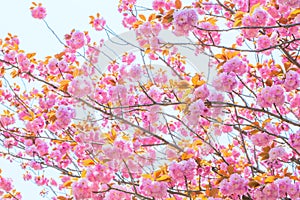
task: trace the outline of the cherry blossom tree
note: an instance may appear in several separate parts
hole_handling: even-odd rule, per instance
[[[35,54],[22,49],[18,37],[12,34],[0,40],[1,51],[0,64],[1,87],[0,144],[1,157],[21,164],[24,181],[32,181],[42,189],[49,188],[52,200],[83,199],[163,199],[172,200],[195,199],[236,199],[251,200],[300,199],[300,89],[300,0],[196,0],[187,6],[179,0],[152,0],[152,7],[147,7],[139,0],[120,0],[117,10],[123,17],[123,26],[130,31],[135,32],[137,44],[135,52],[123,52],[119,59],[111,59],[108,65],[102,67],[98,57],[103,53],[104,39],[91,38],[89,33],[83,30],[71,30],[61,39],[47,23],[47,8],[35,2],[30,9],[33,18],[44,21],[50,32],[54,34],[63,47],[62,51],[42,59]],[[191,63],[199,67],[216,71],[217,75],[211,81],[200,71],[190,70],[187,58],[178,49],[182,46],[193,49],[195,55],[207,55],[210,64]],[[22,199],[22,194],[14,187],[12,178],[0,176],[0,199]],[[118,37],[109,27],[109,19],[105,19],[98,13],[90,17],[90,23],[94,30],[104,32],[108,35]],[[173,32],[176,37],[189,37],[189,42],[161,40],[160,33],[166,30]],[[60,175],[58,179],[42,173],[51,167]],[[130,43],[125,38],[119,38],[125,45]]]

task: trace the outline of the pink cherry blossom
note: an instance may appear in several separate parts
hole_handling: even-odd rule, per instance
[[[227,73],[223,72],[225,73],[222,73],[214,80],[213,85],[216,89],[217,90],[221,91],[230,92],[234,89],[236,88],[237,84],[236,76],[233,72]]]
[[[223,180],[221,183],[220,188],[221,192],[225,195],[231,195],[233,194],[238,195],[242,195],[246,193],[247,192],[248,180],[235,173],[236,174],[232,174],[228,180]]]
[[[205,84],[201,86],[196,88],[194,92],[195,99],[196,98],[198,98],[204,101],[209,95],[209,90],[206,84]]]
[[[86,76],[76,76],[71,82],[68,87],[68,92],[72,95],[78,98],[82,98],[83,97],[91,94],[94,88],[94,87],[93,83],[90,77]]]
[[[264,88],[263,89],[258,95],[257,98],[257,103],[262,107],[270,107],[274,104],[278,106],[282,106],[285,100],[285,98],[284,91],[282,87],[278,85],[274,85],[270,87],[268,87],[268,86]]]
[[[251,136],[251,141],[252,141],[254,145],[261,146],[266,146],[270,144],[270,143],[274,138],[273,136],[269,135],[266,133],[258,133],[256,134]]]
[[[183,36],[182,35],[186,36],[188,35],[190,31],[192,31],[197,24],[198,18],[196,11],[193,9],[182,9],[184,10],[179,10],[174,13],[173,15],[174,21],[173,20],[174,29],[174,33],[179,36]]]
[[[239,75],[243,75],[247,70],[247,67],[245,63],[240,57],[236,56],[227,61],[225,63],[222,67],[225,73],[226,72],[233,72]]]
[[[173,181],[183,184],[186,177],[187,180],[192,180],[194,177],[196,173],[197,165],[193,158],[188,160],[184,160],[180,162],[173,162],[169,165],[168,169],[169,171],[169,175],[172,177]]]
[[[287,72],[286,75],[284,83],[284,86],[287,91],[292,91],[290,90],[298,89],[300,86],[300,76],[298,72],[291,70]]]
[[[65,36],[67,45],[69,45],[72,49],[76,49],[75,50],[80,48],[84,46],[88,41],[85,34],[83,32],[77,31],[72,31],[70,35],[67,35]]]
[[[269,152],[269,158],[273,160],[275,159],[282,158],[287,154],[284,148],[282,147],[276,147],[272,148]]]
[[[38,19],[44,19],[46,16],[47,15],[46,10],[42,5],[43,4],[38,4],[37,6],[32,8],[31,11],[32,17]]]
[[[99,31],[103,30],[105,25],[106,25],[106,21],[103,17],[99,18],[101,17],[94,19],[92,26],[96,29],[95,30]]]
[[[289,135],[289,142],[292,146],[294,148],[298,151],[300,152],[300,131],[299,129],[296,133],[292,134]]]
[[[163,199],[167,197],[167,189],[168,187],[166,182],[162,182],[152,181],[148,179],[142,179],[141,182],[141,186],[140,184],[139,190],[140,190],[142,194],[147,195],[145,196],[161,199]]]

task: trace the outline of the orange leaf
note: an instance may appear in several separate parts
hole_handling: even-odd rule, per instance
[[[152,175],[150,174],[142,174],[142,177],[148,179],[152,179]]]
[[[35,56],[37,54],[35,53],[29,53],[25,56],[29,59]]]
[[[234,167],[231,165],[230,164],[227,168],[227,170],[229,174],[233,174],[235,171],[234,172]]]
[[[238,27],[242,25],[242,20],[241,19],[237,19],[237,21],[236,19],[233,25],[233,27]]]
[[[139,14],[140,19],[143,19],[141,20],[146,21],[146,17],[142,14]]]
[[[156,18],[156,14],[154,13],[153,13],[148,17],[148,21],[151,21],[155,19]]]
[[[90,166],[95,164],[93,160],[91,159],[85,159],[87,160],[83,160],[82,163],[83,166]]]
[[[155,180],[157,181],[169,181],[170,180],[170,176],[168,175],[164,175],[160,176],[160,177]]]
[[[300,15],[300,8],[298,8],[294,10],[289,14],[290,19],[291,18],[295,18],[299,13]]]
[[[67,91],[67,90],[70,80],[62,80],[60,83],[59,89],[63,91]]]
[[[176,85],[179,89],[187,89],[191,87],[189,86],[191,86],[189,82],[185,80],[183,80],[179,81]]]
[[[193,157],[194,155],[193,154],[183,153],[181,157],[182,160],[187,160]]]
[[[85,178],[86,176],[87,170],[84,169],[81,174],[81,178]]]
[[[275,182],[273,181],[277,178],[274,176],[269,176],[263,181],[266,183],[270,183]]]
[[[218,59],[226,60],[228,59],[224,56],[226,55],[220,54],[216,54],[214,57]]]
[[[251,181],[248,183],[249,187],[254,188],[260,185],[258,182],[254,181]]]
[[[65,187],[70,187],[73,182],[72,180],[68,180],[70,181],[66,181],[63,185]]]
[[[175,3],[175,5],[176,9],[180,9],[182,7],[182,3],[181,0],[176,0]]]
[[[251,7],[249,14],[250,12],[250,16],[251,15],[254,13],[255,9],[259,7],[260,5],[260,3],[258,3],[254,5]]]
[[[62,196],[55,197],[59,200],[67,200],[67,198],[63,196]]]

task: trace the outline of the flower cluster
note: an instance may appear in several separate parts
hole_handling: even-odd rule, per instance
[[[143,195],[150,197],[161,199],[166,198],[167,196],[167,192],[168,186],[166,182],[162,182],[152,181],[149,179],[143,179],[141,180],[141,184],[139,188],[139,189]]]
[[[258,133],[251,136],[251,141],[252,141],[254,145],[259,146],[265,146],[271,143],[274,138],[274,137],[264,132],[262,133]]]
[[[158,35],[160,32],[162,28],[161,24],[157,23],[153,23],[148,21],[149,22],[146,22],[140,26],[139,27],[136,31],[137,40],[138,40],[140,46],[143,47],[150,45],[151,49],[154,50],[158,50],[159,48],[159,40]]]
[[[269,159],[274,160],[279,159],[277,158],[281,158],[281,159],[285,157],[287,154],[284,148],[282,147],[276,147],[272,148],[269,152]]]
[[[31,9],[31,11],[32,17],[38,19],[44,19],[46,16],[47,15],[46,10],[42,5],[41,3],[37,4],[33,2],[34,7],[29,8]]]
[[[193,9],[182,9],[184,10],[179,10],[175,12],[174,11],[173,17],[174,19],[173,23],[174,27],[174,31],[175,35],[180,36],[188,36],[189,32],[193,30],[197,24],[198,20],[198,17],[196,11]]]
[[[94,88],[93,82],[92,81],[90,77],[82,75],[83,76],[78,76],[74,78],[71,82],[68,87],[68,92],[75,97],[80,98],[81,98],[90,94],[91,94]]]
[[[298,151],[300,152],[300,131],[299,129],[296,133],[292,134],[289,135],[289,142],[293,148],[294,148]]]
[[[233,194],[238,195],[242,195],[246,193],[247,191],[248,181],[249,180],[242,177],[238,174],[234,173],[236,174],[232,174],[228,180],[226,179],[221,182],[220,187],[220,191],[225,195],[231,195]]]
[[[228,92],[232,92],[231,91],[236,88],[237,84],[236,76],[235,73],[231,72],[229,73],[223,72],[225,73],[222,73],[214,80],[213,85],[214,86],[216,90]]]
[[[269,200],[276,200],[280,198],[285,198],[288,196],[287,195],[292,199],[296,199],[300,198],[300,186],[299,182],[293,183],[292,182],[290,178],[285,177],[283,178],[277,179],[276,181],[265,185],[263,189],[261,190],[255,190],[253,197],[254,197],[254,200],[268,199]]]
[[[65,37],[67,45],[72,49],[77,50],[75,49],[80,49],[82,47],[86,44],[89,43],[90,39],[88,35],[85,33],[78,31],[73,30],[71,33],[72,34],[66,34]]]
[[[188,115],[189,123],[196,124],[197,124],[201,115],[206,116],[208,116],[210,114],[210,110],[206,107],[203,101],[203,100],[200,99],[190,104],[189,108],[190,114]]]
[[[284,90],[281,86],[277,85],[274,85],[270,87],[268,86],[262,89],[262,90],[257,96],[257,102],[259,106],[264,107],[272,107],[273,103],[274,104],[277,106],[281,106],[284,104],[285,100]]]
[[[245,15],[242,20],[243,27],[244,26],[265,26],[268,22],[269,17],[268,13],[264,10],[260,8],[256,8],[252,15]],[[259,29],[256,29],[252,28],[254,29],[246,29],[242,30],[243,35],[247,38],[251,38],[256,36],[258,33]]]
[[[290,91],[296,89],[298,89],[300,86],[300,77],[299,72],[298,72],[291,70],[287,72],[286,75],[284,83],[284,88],[285,86],[286,91]]]
[[[207,86],[207,84],[203,84],[205,85],[200,86],[195,89],[193,95],[194,93],[194,98],[196,99],[200,99],[204,101],[209,95],[210,94],[209,90]]]
[[[189,180],[193,180],[194,177],[197,172],[197,164],[194,159],[188,159],[190,160],[185,160],[178,162],[173,162],[169,165],[168,170],[169,170],[169,174],[173,180],[179,183],[181,183],[183,184],[185,179]]]
[[[4,190],[4,192],[10,192],[8,191],[12,190],[13,186],[12,185],[12,181],[11,179],[7,179],[3,177],[0,176],[0,195],[2,195]]]
[[[226,72],[233,72],[237,74],[238,75],[243,75],[247,70],[247,65],[245,63],[240,57],[236,56],[226,61],[222,67],[223,71]]]
[[[96,15],[96,17],[92,16],[90,16],[91,22],[90,20],[90,24],[93,26],[91,27],[94,27],[96,31],[99,31],[103,30],[106,23],[106,21],[103,17],[102,18],[98,12]]]
[[[72,107],[63,105],[59,106],[56,112],[56,119],[57,119],[55,123],[57,127],[61,128],[62,129],[66,128],[71,122],[71,121],[75,116],[75,111]]]

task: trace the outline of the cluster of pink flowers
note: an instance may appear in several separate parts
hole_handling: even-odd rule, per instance
[[[283,5],[287,6],[291,8],[299,8],[300,6],[300,1],[298,0],[278,0],[278,4],[279,3]]]
[[[262,35],[258,37],[257,42],[257,49],[260,50],[269,48],[271,46],[271,42],[272,42],[270,38],[271,37],[269,37],[265,35]],[[270,51],[266,51],[269,53],[267,54],[268,56],[270,52],[271,53]]]
[[[89,181],[93,183],[100,183],[107,184],[113,179],[114,175],[109,169],[109,168],[103,165],[99,164],[97,164],[97,165],[88,169],[87,172],[86,176]]]
[[[196,125],[198,123],[200,115],[204,116],[208,116],[210,114],[210,110],[206,107],[203,101],[203,100],[200,99],[190,104],[189,108],[190,114],[187,116],[189,123]]]
[[[178,162],[172,162],[169,166],[168,168],[169,174],[174,182],[178,182],[180,185],[181,183],[183,184],[185,179],[189,180],[193,180],[197,172],[197,166],[198,166],[194,159],[188,159],[190,160],[185,160]]]
[[[300,77],[299,72],[298,72],[291,70],[287,72],[286,75],[284,83],[284,88],[285,86],[286,91],[290,91],[296,89],[298,89],[300,86]]]
[[[279,158],[283,159],[284,158],[287,156],[287,153],[283,147],[276,147],[272,148],[269,152],[269,159],[274,160],[278,159]]]
[[[228,92],[230,92],[234,89],[236,88],[237,84],[236,76],[235,73],[232,72],[228,73],[224,72],[220,74],[219,74],[217,78],[214,80],[213,85],[214,86],[216,90]]]
[[[115,140],[117,141],[114,141],[113,145],[109,144],[106,144],[102,146],[102,150],[105,156],[110,159],[116,160],[120,160],[128,158],[131,154],[132,150],[131,146],[125,141],[119,140]]]
[[[39,19],[43,19],[45,18],[47,14],[46,13],[46,9],[41,5],[43,4],[37,4],[39,5],[35,5],[35,7],[31,7],[31,13],[33,18]]]
[[[49,180],[43,175],[41,176],[36,176],[34,179],[35,183],[39,186],[42,186],[48,184]]]
[[[25,150],[26,154],[33,156],[37,154],[40,156],[46,156],[44,155],[48,154],[49,147],[47,143],[41,139],[39,138],[38,138],[33,141],[31,140],[26,140],[24,143],[26,146]]]
[[[92,182],[90,182],[86,179],[88,178],[83,178],[76,182],[73,182],[72,185],[72,189],[75,199],[88,199],[92,197],[92,191],[97,191],[98,189],[98,187],[95,187]]]
[[[74,31],[74,30],[69,34],[65,35],[66,42],[67,44],[70,48],[75,50],[80,48],[84,46],[85,44],[89,43],[90,39],[88,35],[84,33],[79,31]]]
[[[64,60],[59,61],[59,60],[55,58],[51,58],[53,59],[50,59],[47,65],[48,72],[51,74],[56,75],[61,72],[63,72],[67,70],[68,69],[68,65],[66,61]]]
[[[0,176],[0,196],[5,193],[8,192],[13,189],[12,182],[12,180],[11,179],[7,179],[3,177]]]
[[[274,137],[264,132],[262,133],[258,133],[251,136],[251,141],[252,141],[254,145],[259,146],[266,146],[268,145],[273,141]]]
[[[139,27],[136,31],[137,40],[138,40],[140,46],[143,47],[144,47],[150,44],[151,49],[154,50],[158,50],[159,48],[159,40],[158,36],[162,28],[161,24],[157,23],[145,22],[143,25],[139,26]]]
[[[221,35],[219,32],[215,31],[211,32],[205,30],[217,30],[220,28],[217,26],[212,24],[212,23],[204,21],[205,22],[200,22],[198,25],[199,29],[195,29],[194,32],[197,36],[198,38],[202,38],[200,39],[208,42],[206,43],[213,45],[211,44],[216,45],[220,44],[221,40]]]
[[[63,105],[60,105],[57,110],[56,113],[56,117],[57,119],[55,123],[57,127],[61,128],[62,129],[66,128],[71,122],[71,121],[75,116],[75,111],[72,107]]]
[[[118,7],[118,11],[121,12],[125,11],[132,10],[133,6],[135,5],[137,0],[120,0],[119,3]]]
[[[198,17],[196,11],[193,9],[183,9],[175,12],[174,12],[173,16],[174,20],[173,23],[174,27],[174,31],[175,35],[180,36],[188,36],[189,32],[193,30],[197,24],[198,20]]]
[[[31,132],[36,134],[42,132],[43,128],[44,128],[45,122],[43,118],[41,117],[39,117],[35,119],[26,123],[26,129]]]
[[[101,15],[97,15],[97,16],[94,20],[93,18],[92,25],[95,29],[96,31],[100,31],[104,29],[104,27],[106,24],[106,20],[102,17],[99,16]]]
[[[248,181],[249,180],[242,177],[238,174],[234,173],[236,174],[232,174],[228,180],[226,179],[221,182],[220,187],[220,191],[225,195],[242,195],[246,193],[247,191]]]
[[[300,131],[299,129],[296,133],[292,134],[289,135],[289,144],[299,152],[300,152]]]
[[[144,195],[148,197],[159,198],[157,199],[162,199],[167,197],[167,192],[168,186],[166,182],[162,182],[152,181],[149,179],[143,179],[141,180],[141,184],[139,187],[140,192]]]
[[[94,193],[99,196],[93,198],[93,199],[98,200],[111,200],[115,199],[130,200],[132,199],[131,194],[124,192],[121,191],[126,191],[131,192],[131,190],[126,187],[125,187],[121,185],[116,185],[113,187],[117,189],[111,190],[108,192],[106,192],[104,198],[98,195],[103,195],[102,193],[98,194],[99,193]],[[101,186],[103,187],[102,191],[105,191],[107,186]]]
[[[71,82],[68,87],[68,92],[75,97],[80,98],[81,98],[90,94],[93,92],[94,86],[92,81],[90,77],[82,75],[83,76],[78,76],[74,78]]]
[[[264,26],[268,23],[269,17],[268,13],[264,10],[260,8],[257,8],[252,15],[245,15],[242,21],[243,26]],[[246,38],[251,38],[256,36],[258,32],[258,29],[245,29],[241,31]]]
[[[222,67],[222,68],[224,71],[225,72],[233,72],[237,74],[238,75],[243,75],[247,70],[247,65],[245,63],[240,57],[236,56],[226,61]]]
[[[260,8],[256,8],[252,15],[247,15],[243,18],[242,22],[244,26],[262,26],[266,25],[267,22],[269,17],[268,13],[264,10]]]
[[[22,54],[18,54],[17,57],[18,62],[20,65],[20,67],[21,71],[25,72],[29,72],[28,71],[33,69],[34,66],[29,60],[26,56],[27,55],[20,53]]]
[[[256,191],[255,189],[253,196],[255,200],[276,200],[279,198],[285,198],[288,196],[292,199],[299,199],[300,197],[300,186],[299,182],[293,183],[292,182],[288,177],[284,177],[284,178],[277,179],[276,181],[272,183],[266,184],[262,190],[257,189]]]
[[[264,107],[272,107],[273,103],[274,104],[277,106],[281,106],[284,104],[285,100],[285,94],[284,96],[285,91],[284,90],[281,86],[277,85],[274,85],[270,87],[268,86],[262,89],[262,90],[257,96],[257,102],[259,106]]]
[[[200,86],[195,89],[193,95],[194,93],[194,98],[196,99],[200,99],[204,101],[209,95],[210,93],[208,89],[207,84],[203,84],[205,85]]]

